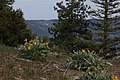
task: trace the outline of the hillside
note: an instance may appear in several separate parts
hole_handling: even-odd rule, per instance
[[[41,37],[46,36],[51,37],[48,31],[48,28],[53,27],[53,23],[57,21],[58,20],[26,20],[26,22],[28,26],[29,28],[30,26],[30,29],[34,32],[32,33],[37,33],[37,35]]]
[[[41,61],[33,61],[26,59],[22,58],[18,55],[21,53],[17,50],[14,50],[13,48],[5,46],[1,46],[0,44],[0,80],[78,80],[75,78],[79,78],[83,73],[81,71],[77,70],[72,70],[69,68],[68,67],[67,61],[69,57],[68,53],[62,53],[64,52],[58,53],[49,53],[47,57]],[[110,74],[115,75],[119,77],[120,77],[120,65],[119,61],[120,63],[120,58],[116,59],[117,58],[113,59],[107,60],[113,64],[114,65],[107,67],[107,68]]]

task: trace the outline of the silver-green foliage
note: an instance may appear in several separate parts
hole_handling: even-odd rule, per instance
[[[74,52],[68,60],[69,63],[71,68],[74,69],[78,69],[86,71],[89,67],[95,68],[93,69],[95,70],[101,70],[108,66],[109,65],[111,64],[107,62],[103,59],[103,58],[98,56],[95,52],[86,52],[76,51],[78,52]]]
[[[99,72],[95,72],[91,74],[85,74],[82,78],[81,76],[80,80],[111,80],[111,74],[110,74],[105,71],[97,71]]]
[[[24,59],[25,58],[32,60],[40,60],[44,59],[47,55],[47,54],[50,50],[48,46],[48,42],[44,43],[42,42],[38,39],[32,39],[34,40],[30,40],[28,43],[27,40],[25,44],[20,46],[19,51],[20,49],[21,55]]]

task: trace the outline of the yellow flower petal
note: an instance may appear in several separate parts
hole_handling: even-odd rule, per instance
[[[90,50],[87,50],[88,53],[90,53]]]
[[[26,42],[27,42],[27,39],[23,40]]]
[[[29,43],[28,50],[31,50],[33,46],[34,45],[30,44]]]
[[[86,51],[82,49],[82,52],[84,52]]]
[[[41,38],[41,43],[43,43],[43,40]]]
[[[22,45],[21,44],[19,48],[22,48],[24,46]]]
[[[110,53],[107,53],[107,56],[110,56]]]
[[[35,45],[38,43],[34,42],[34,46]]]
[[[120,80],[118,77],[113,75],[112,78],[112,80]]]
[[[92,74],[89,70],[88,74]]]
[[[39,38],[40,37],[36,36],[36,39],[39,40]]]
[[[88,71],[89,70],[92,68],[88,67]]]
[[[46,42],[46,47],[48,48],[49,47],[48,44],[50,43]]]

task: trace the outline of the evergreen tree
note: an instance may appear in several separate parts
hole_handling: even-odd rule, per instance
[[[54,37],[53,40],[57,45],[61,45],[62,48],[65,48],[71,50],[74,48],[72,47],[77,47],[78,44],[81,48],[85,48],[89,47],[85,44],[84,43],[83,41],[88,40],[92,39],[91,38],[91,34],[89,33],[91,33],[88,29],[87,22],[86,17],[87,19],[87,14],[86,12],[89,8],[89,6],[85,5],[85,1],[87,0],[65,0],[66,5],[64,5],[63,1],[59,3],[55,4],[58,6],[56,7],[54,7],[58,14],[58,23],[54,24],[55,27],[50,29],[50,33],[53,34]]]
[[[0,0],[0,9],[6,9],[4,8],[8,9],[12,8],[9,6],[12,5],[14,2],[14,0]]]
[[[16,10],[12,9],[12,2],[13,4],[14,0],[0,0],[0,44],[4,44],[8,46],[17,46],[19,44],[24,43],[24,39],[28,38],[29,39],[32,37],[31,32],[31,30],[27,28],[27,26],[23,17],[23,14],[21,10],[19,9]]]
[[[119,35],[115,36],[115,34],[119,34],[120,32],[120,16],[119,12],[120,14],[120,9],[119,4],[120,6],[120,1],[118,0],[90,0],[94,3],[95,3],[98,8],[95,10],[91,10],[90,13],[92,17],[99,21],[99,23],[97,23],[97,24],[93,22],[93,23],[91,24],[96,25],[97,28],[95,29],[100,31],[98,33],[97,31],[97,36],[96,41],[99,41],[100,43],[100,51],[104,57],[106,54],[106,53],[110,52],[111,49],[114,49],[112,48],[116,46],[120,47],[120,37]]]

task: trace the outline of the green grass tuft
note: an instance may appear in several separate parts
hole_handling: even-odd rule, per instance
[[[0,55],[12,53],[13,54],[18,53],[18,50],[14,49],[16,48],[6,46],[4,45],[0,45]]]

